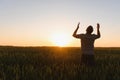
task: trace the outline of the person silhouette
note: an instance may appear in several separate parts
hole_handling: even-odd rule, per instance
[[[82,56],[81,54],[81,59],[80,63],[86,65],[95,65],[94,49],[94,43],[95,39],[97,39],[101,37],[100,30],[99,31],[100,27],[99,23],[97,23],[97,34],[92,34],[93,30],[93,27],[90,25],[87,27],[86,32],[85,34],[77,34],[77,32],[79,28],[80,22],[79,22],[76,29],[75,30],[73,34],[73,38],[74,37],[78,39],[81,39],[81,50]]]

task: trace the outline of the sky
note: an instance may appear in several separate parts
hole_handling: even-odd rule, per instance
[[[78,32],[79,33],[85,33],[87,26],[92,25],[94,28],[94,32],[92,33],[96,34],[96,24],[99,23],[100,25],[101,38],[96,40],[95,42],[95,46],[98,47],[120,47],[120,20],[120,0],[0,0],[0,45],[25,46],[57,46],[56,42],[54,41],[57,40],[52,38],[58,37],[59,41],[64,41],[63,37],[59,37],[58,34],[62,35],[66,38],[66,42],[67,41],[65,46],[70,46],[75,47],[80,46],[80,40],[78,39],[73,38],[72,35],[76,27],[78,22],[80,22],[80,28]]]

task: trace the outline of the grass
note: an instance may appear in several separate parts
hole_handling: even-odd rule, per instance
[[[70,47],[61,48],[59,47],[18,47],[4,46],[6,47],[1,46],[0,49],[0,80],[120,80],[120,48],[95,48],[95,52],[96,66],[92,67],[89,67],[84,65],[80,65],[80,54],[81,56],[80,48]]]

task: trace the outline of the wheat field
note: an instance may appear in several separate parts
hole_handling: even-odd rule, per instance
[[[79,47],[19,47],[5,46],[1,46],[0,49],[0,80],[120,80],[120,48],[95,48],[95,55],[96,65],[94,66],[89,67],[91,66],[80,65],[80,58],[81,54],[80,49]]]

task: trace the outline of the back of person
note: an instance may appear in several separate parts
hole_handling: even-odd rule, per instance
[[[101,34],[100,36],[100,31],[99,30],[100,26],[101,25],[97,24],[97,35],[91,33],[93,32],[93,27],[91,25],[87,27],[86,32],[86,34],[77,34],[78,28],[79,30],[79,24],[81,23],[78,23],[77,27],[73,34],[73,38],[74,37],[78,39],[81,39],[81,50],[82,54],[81,57],[81,64],[90,65],[95,65],[94,51],[94,43],[95,39],[100,38]]]
[[[81,44],[81,48],[82,54],[84,54],[93,55],[94,53],[94,42],[96,38],[97,40],[98,36],[94,34],[80,34]]]

